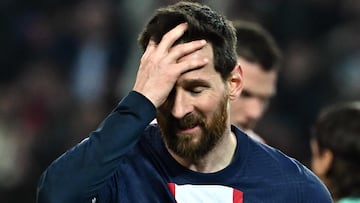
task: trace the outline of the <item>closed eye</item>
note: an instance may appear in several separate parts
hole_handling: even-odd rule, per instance
[[[193,94],[199,94],[205,90],[206,88],[205,87],[197,86],[198,87],[189,88],[191,89],[187,90]]]
[[[263,103],[265,104],[269,103],[269,102],[272,97],[273,96],[259,95],[253,94],[252,92],[245,90],[243,90],[240,96],[241,97],[245,99],[245,98],[248,99],[257,99]]]
[[[184,84],[184,89],[191,93],[192,94],[199,94],[203,92],[205,90],[209,88],[210,88],[210,83],[207,81],[200,79],[195,79],[191,80],[188,80],[184,81],[183,86]]]

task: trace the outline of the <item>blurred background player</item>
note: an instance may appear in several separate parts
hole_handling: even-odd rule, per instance
[[[282,56],[280,49],[271,35],[259,24],[251,21],[235,20],[233,23],[236,30],[237,38],[238,40],[236,49],[238,56],[237,62],[242,66],[244,81],[244,88],[240,97],[231,101],[231,120],[233,124],[245,131],[246,131],[249,136],[261,142],[265,142],[263,138],[257,135],[253,130],[257,122],[263,115],[268,105],[270,100],[276,93],[276,83]]]
[[[360,144],[360,101],[354,102],[336,104],[323,109],[320,113],[313,127],[312,132],[311,144],[312,154],[312,169],[323,181],[329,189],[334,199],[339,203],[359,203],[360,201]]]

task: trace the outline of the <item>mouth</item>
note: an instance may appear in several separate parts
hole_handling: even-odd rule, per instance
[[[192,125],[194,126],[184,127],[179,128],[179,132],[182,133],[192,133],[198,129],[200,127],[197,125]]]

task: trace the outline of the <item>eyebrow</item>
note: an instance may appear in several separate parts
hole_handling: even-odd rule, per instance
[[[182,81],[181,84],[184,84],[186,86],[199,86],[210,87],[210,83],[206,80],[202,79],[186,79]]]
[[[194,71],[200,69],[201,69],[205,66],[199,66],[192,68],[181,73],[181,75],[185,74],[186,73]]]

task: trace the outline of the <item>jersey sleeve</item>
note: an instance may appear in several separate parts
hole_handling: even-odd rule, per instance
[[[306,202],[311,202],[315,203],[319,202],[326,203],[333,203],[333,201],[329,192],[324,184],[323,185],[320,181],[316,184],[312,185],[305,190],[304,194],[303,198],[304,197],[307,199]]]
[[[303,171],[305,176],[308,181],[304,183],[304,182],[300,184],[302,185],[298,188],[300,195],[299,194],[300,200],[297,202],[318,203],[318,202],[325,203],[333,203],[333,201],[330,193],[327,188],[320,179],[307,168],[303,166]]]
[[[90,133],[89,137],[69,150],[53,162],[40,177],[37,190],[37,203],[60,203],[85,202],[101,188],[104,186],[106,180],[113,175],[119,162],[124,154],[132,147],[136,144],[139,138],[148,124],[155,118],[156,110],[153,104],[144,96],[134,91],[127,95],[101,124],[96,130]]]

